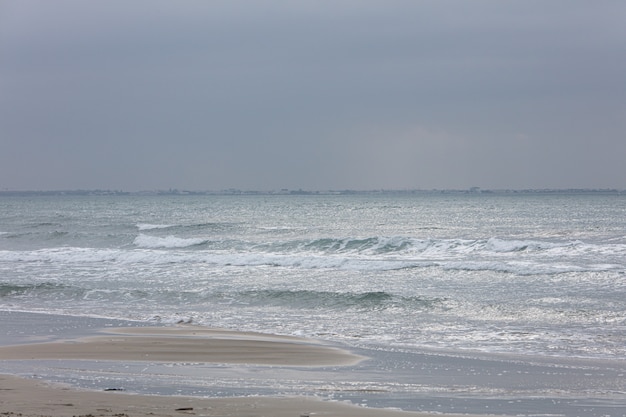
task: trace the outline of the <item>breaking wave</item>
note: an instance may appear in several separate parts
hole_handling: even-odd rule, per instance
[[[353,292],[342,292],[299,290],[255,290],[238,293],[236,297],[238,301],[247,304],[269,306],[292,307],[300,309],[309,308],[335,309],[380,310],[393,308],[410,307],[412,311],[429,310],[441,305],[446,300],[437,298],[433,299],[418,297],[405,297],[396,295],[383,291],[357,293]]]
[[[158,237],[141,234],[135,238],[134,243],[137,247],[146,248],[183,248],[196,246],[205,244],[209,240],[200,238],[179,238],[174,236]]]
[[[136,225],[137,229],[141,231],[149,230],[162,229],[167,229],[175,226],[167,224],[152,224],[142,223]]]
[[[117,248],[94,248],[62,247],[23,251],[0,251],[0,262],[39,262],[65,264],[93,263],[146,264],[203,264],[240,267],[261,266],[308,269],[367,270],[376,271],[434,267],[449,270],[462,270],[473,271],[486,270],[524,275],[543,274],[589,271],[593,272],[625,270],[626,245],[619,243],[586,243],[578,241],[548,242],[533,240],[505,240],[497,238],[472,240],[454,239],[421,239],[398,237],[347,238],[341,239],[324,238],[309,240],[293,240],[263,243],[234,240],[212,240],[201,237],[184,238],[171,235],[162,237],[140,234],[134,238],[132,246]]]

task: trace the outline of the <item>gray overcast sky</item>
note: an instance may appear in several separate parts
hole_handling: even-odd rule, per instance
[[[0,188],[37,190],[91,188],[138,190],[175,188],[200,190],[301,188],[305,189],[450,188],[626,188],[626,1],[537,0],[329,1],[138,1],[0,0]]]

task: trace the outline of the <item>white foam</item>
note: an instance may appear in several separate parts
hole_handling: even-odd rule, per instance
[[[141,234],[135,238],[134,243],[136,246],[144,248],[182,248],[199,245],[207,242],[207,239],[197,238],[179,238],[171,235],[166,237],[158,237]]]
[[[492,271],[514,273],[522,275],[553,274],[576,272],[618,271],[624,268],[623,260],[626,253],[624,245],[604,245],[600,247],[585,244],[565,245],[552,244],[552,249],[536,251],[519,250],[527,244],[498,243],[498,252],[489,251],[484,247],[495,244],[484,241],[436,240],[430,241],[414,242],[412,250],[407,250],[378,253],[367,250],[363,252],[334,252],[328,253],[292,248],[285,251],[271,251],[275,248],[264,246],[253,249],[221,248],[217,250],[205,247],[192,251],[183,249],[204,244],[209,241],[201,238],[182,238],[174,236],[158,237],[141,234],[134,239],[134,248],[118,248],[114,249],[65,247],[41,249],[29,251],[0,251],[0,262],[49,262],[57,264],[99,263],[108,262],[124,264],[204,264],[224,266],[268,266],[304,269],[328,269],[370,271],[377,271],[435,267],[445,270]],[[510,251],[514,247],[519,249]]]
[[[173,227],[173,225],[165,224],[155,224],[141,223],[136,225],[137,229],[141,231],[150,230],[161,229],[165,229]]]

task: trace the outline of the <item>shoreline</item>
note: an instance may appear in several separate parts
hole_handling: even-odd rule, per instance
[[[142,395],[124,393],[80,390],[59,384],[54,384],[8,375],[0,374],[0,412],[3,416],[26,417],[63,417],[68,416],[115,417],[173,417],[186,415],[231,417],[303,417],[322,416],[345,417],[431,417],[443,415],[386,409],[367,408],[341,402],[326,401],[312,397],[257,397],[203,398],[198,397]]]
[[[123,388],[87,389],[28,372],[30,365],[52,360],[67,368],[75,366],[77,361],[86,368],[88,363],[128,363],[132,362],[159,363],[196,363],[242,364],[269,367],[279,373],[287,371],[289,367],[310,368],[329,366],[341,368],[356,365],[367,358],[317,341],[296,337],[206,328],[188,325],[170,327],[152,326],[108,327],[97,328],[89,324],[86,331],[71,324],[75,332],[68,337],[58,334],[43,336],[29,333],[41,333],[41,329],[22,329],[17,331],[21,336],[12,338],[12,343],[0,345],[0,364],[19,363],[20,375],[0,372],[0,413],[5,416],[30,417],[92,416],[97,417],[171,417],[185,415],[220,416],[298,417],[309,416],[364,417],[427,417],[435,414],[380,408],[367,408],[345,401],[329,401],[313,395],[264,396],[251,392],[249,396],[207,397],[179,395],[149,395],[127,391]],[[43,313],[8,313],[20,322],[39,319],[46,328],[46,319],[76,321],[85,325],[93,319],[70,316],[47,315]]]
[[[158,324],[111,319],[0,310],[0,414],[11,417],[79,416],[108,417],[147,417],[191,415],[244,417],[355,416],[463,416],[548,415],[603,417],[622,417],[626,404],[626,362],[622,360],[603,360],[510,355],[437,350],[398,351],[393,349],[352,347],[308,338],[219,329],[188,325],[162,326]]]

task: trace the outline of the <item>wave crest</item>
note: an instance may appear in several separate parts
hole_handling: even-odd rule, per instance
[[[202,245],[207,243],[208,239],[196,238],[181,238],[174,236],[158,237],[141,234],[136,237],[133,243],[138,247],[151,249],[162,248],[184,248]]]
[[[174,227],[173,225],[163,224],[155,224],[141,223],[136,225],[137,229],[141,231],[147,230],[164,229]]]
[[[413,310],[429,310],[441,305],[445,301],[441,299],[430,299],[419,297],[402,297],[383,291],[376,291],[359,293],[351,292],[342,293],[327,291],[301,290],[255,290],[238,293],[234,298],[243,303],[256,305],[290,307],[296,309],[318,308],[340,310],[385,310],[393,308],[409,308]]]

